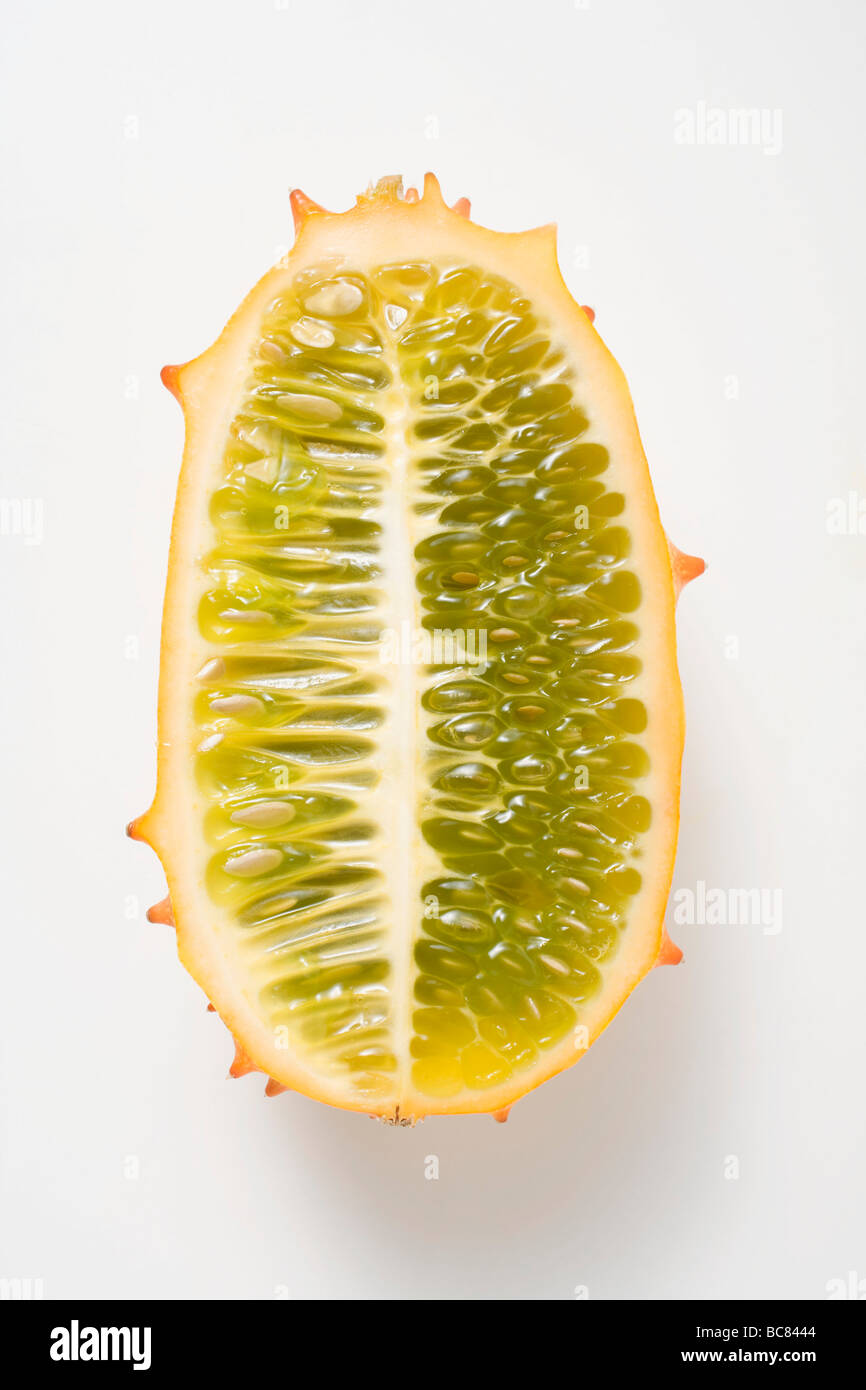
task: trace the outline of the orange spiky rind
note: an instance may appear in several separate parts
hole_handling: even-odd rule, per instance
[[[502,1124],[506,1123],[509,1117],[512,1106],[508,1106],[496,1111],[491,1112],[494,1119],[497,1123]]]
[[[404,190],[402,175],[385,175],[369,185],[367,189],[356,196],[356,206],[360,207],[372,203],[402,202],[415,204],[423,200],[437,202],[446,207],[440,184],[435,174],[428,172],[424,176],[422,193],[414,185]],[[300,190],[294,189],[290,196],[296,230],[312,213],[322,213],[327,211]],[[468,220],[471,210],[471,201],[465,196],[457,199],[449,210]]]
[[[295,188],[290,191],[290,203],[295,230],[298,231],[305,221],[312,215],[325,213],[327,210],[306,195],[301,189]]]
[[[356,197],[355,208],[346,213],[333,213],[316,203],[299,189],[293,189],[290,196],[296,236],[296,246],[303,239],[302,235],[311,221],[335,221],[358,212],[365,213],[373,209],[380,209],[398,205],[424,205],[427,213],[452,215],[465,222],[470,220],[471,200],[463,195],[450,205],[446,203],[438,178],[431,171],[424,176],[422,193],[414,186],[404,190],[402,177],[398,175],[383,176]],[[547,224],[521,233],[494,233],[478,228],[484,235],[505,238],[515,243],[523,243],[537,258],[544,258],[552,268],[556,263],[556,228],[554,224]]]
[[[182,370],[182,365],[167,365],[162,368],[160,374],[160,378],[162,382],[178,402],[182,404],[182,395],[180,387],[180,373]]]
[[[671,939],[665,927],[663,927],[659,951],[654,966],[674,965],[679,964],[683,958],[683,952]]]
[[[168,925],[172,927],[177,926],[173,914],[170,896],[164,898],[147,910],[146,918],[149,923]]]
[[[706,564],[702,558],[690,555],[681,551],[666,537],[670,557],[675,600],[678,600],[683,588],[690,582],[705,572]],[[675,965],[683,960],[683,952],[671,939],[663,924],[659,949],[654,966]]]
[[[681,551],[668,539],[675,594],[677,599],[685,586],[704,573],[707,564],[702,558],[690,555]]]
[[[237,1039],[233,1038],[235,1049],[235,1055],[229,1070],[229,1076],[235,1079],[260,1070],[250,1058]]]
[[[379,182],[375,189],[357,200],[364,206],[347,214],[331,214],[298,191],[299,198],[295,200],[303,214],[300,221],[295,217],[301,260],[310,256],[310,248],[330,244],[332,226],[346,216],[345,226],[357,228],[360,236],[368,236],[393,215],[393,225],[414,233],[415,229],[448,239],[458,236],[488,238],[491,247],[498,247],[495,260],[508,248],[507,255],[514,254],[520,266],[530,265],[539,267],[539,279],[546,282],[553,294],[566,290],[555,259],[554,228],[548,226],[524,233],[493,233],[462,220],[468,215],[468,200],[459,199],[451,206],[445,204],[437,178],[431,174],[425,178],[423,200],[413,188],[403,194],[400,180],[393,177]],[[197,429],[200,370],[198,360],[188,368],[166,368],[162,380],[184,405],[187,420],[188,444]],[[129,832],[133,838],[153,843],[162,857],[170,843],[164,829],[166,800],[164,793],[151,810],[130,825]],[[674,591],[678,595],[682,587],[704,569],[703,561],[685,555],[670,546],[670,560]],[[659,914],[656,918],[656,934],[642,966],[643,973],[654,963],[671,963],[682,955],[663,933],[660,939],[658,932]],[[287,1089],[295,1089],[319,1099],[330,1099],[316,1085],[309,1088],[304,1076],[287,1069],[289,1086],[270,1077],[266,1095],[276,1095]],[[217,1002],[219,1012],[232,1030],[241,1022],[232,1000],[226,998],[220,978],[207,981],[207,991]],[[510,1096],[486,1098],[477,1108],[493,1114],[501,1123],[510,1107]],[[594,316],[588,306],[582,309],[571,301],[572,310],[582,326],[580,330],[597,345],[601,342],[596,332],[588,330]],[[254,1068],[268,1076],[271,1069],[283,1075],[281,1063],[272,1057],[269,1068],[266,1049],[251,1041],[250,1045],[259,1057],[260,1066]],[[182,926],[178,933],[181,957],[189,970],[190,932]],[[161,720],[164,691],[172,687],[169,668],[161,676]],[[226,331],[225,340],[250,312],[244,307]],[[182,892],[176,899],[182,924],[189,920]],[[206,357],[209,364],[220,361],[221,348],[217,345]],[[531,1090],[556,1072],[551,1070],[526,1088]],[[659,533],[662,567],[665,571],[665,543]],[[361,1105],[350,1105],[340,1098],[330,1102],[359,1110]],[[405,204],[427,203],[426,208],[413,207],[407,214]],[[418,1110],[411,1120],[440,1109],[432,1106],[430,1112]],[[453,1111],[446,1105],[445,1113],[467,1113],[464,1109]],[[628,405],[627,389],[623,384],[620,388]],[[459,218],[464,229],[455,234]],[[380,1112],[379,1117],[391,1120],[392,1116]],[[176,885],[170,873],[169,881],[174,891]],[[671,717],[672,726],[676,724],[675,709]],[[161,757],[169,744],[161,744]],[[399,202],[404,204],[403,210],[393,206]],[[603,1020],[597,1031],[606,1026]],[[202,982],[197,970],[194,976]],[[399,1117],[399,1107],[393,1120]]]
[[[466,220],[470,218],[471,206],[469,198],[460,197],[448,208],[444,200],[439,182],[434,174],[428,172],[424,179],[422,194],[414,186],[404,190],[402,177],[398,175],[387,175],[370,184],[367,189],[356,197],[356,208],[362,208],[369,205],[393,203],[417,204],[422,201],[436,203]],[[319,215],[334,217],[342,214],[332,214],[300,189],[296,188],[290,191],[290,203],[296,235],[300,233],[310,218]],[[166,368],[166,372],[179,370]]]
[[[424,174],[423,187],[423,197],[425,200],[429,199],[434,202],[438,202],[445,206],[440,184],[436,175],[430,171]]]

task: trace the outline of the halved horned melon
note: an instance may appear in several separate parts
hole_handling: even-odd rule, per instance
[[[185,409],[186,443],[172,537],[162,644],[158,791],[152,808],[129,829],[157,849],[171,894],[150,916],[176,924],[179,955],[236,1037],[234,1072],[264,1071],[270,1094],[288,1087],[331,1104],[407,1123],[430,1113],[492,1112],[502,1119],[513,1101],[581,1056],[653,963],[679,959],[662,926],[675,849],[683,719],[675,652],[674,605],[679,586],[703,565],[667,547],[623,376],[559,274],[552,227],[506,236],[470,223],[465,199],[449,209],[431,175],[422,196],[387,178],[338,216],[293,193],[298,238],[289,256],[263,278],[206,354],[162,375]]]

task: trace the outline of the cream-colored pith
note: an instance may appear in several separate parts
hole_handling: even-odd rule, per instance
[[[384,358],[392,382],[380,404],[385,420],[385,479],[379,511],[382,535],[380,556],[386,600],[382,639],[377,656],[388,678],[388,716],[379,738],[380,757],[385,768],[378,793],[384,871],[389,905],[393,1050],[399,1061],[396,1104],[408,1086],[414,968],[413,949],[417,935],[419,906],[417,875],[425,847],[419,832],[419,789],[423,784],[419,730],[420,669],[405,649],[405,635],[415,633],[420,622],[414,553],[419,536],[410,432],[413,414],[409,390],[403,378],[392,329],[387,323],[380,325],[385,345]]]

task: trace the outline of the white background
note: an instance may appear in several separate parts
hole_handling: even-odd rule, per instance
[[[43,502],[43,536],[0,535],[2,653],[3,1093],[1,1277],[42,1278],[46,1296],[567,1299],[585,1285],[591,1298],[826,1297],[828,1280],[864,1277],[864,670],[866,535],[828,533],[828,504],[854,490],[863,498],[864,7],[856,0],[703,0],[486,0],[147,0],[6,6],[3,76],[5,342],[1,367],[2,497]],[[680,603],[680,651],[689,722],[676,886],[782,890],[782,926],[670,926],[686,963],[651,975],[581,1065],[517,1105],[506,1127],[477,1117],[396,1130],[289,1095],[265,1102],[260,1077],[227,1083],[230,1040],[176,960],[172,931],[143,922],[165,885],[153,854],[123,838],[123,823],[148,805],[154,782],[157,649],[170,517],[183,433],[179,410],[157,381],[159,366],[198,354],[290,238],[289,186],[340,209],[373,177],[399,171],[414,181],[435,168],[450,199],[470,194],[477,219],[501,230],[558,220],[563,269],[630,379],[664,522],[673,539],[711,565]],[[675,113],[701,104],[781,112],[781,146],[679,144]],[[425,1155],[438,1155],[440,1179],[425,1180]]]

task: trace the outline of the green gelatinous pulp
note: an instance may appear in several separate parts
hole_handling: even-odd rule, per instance
[[[637,652],[640,585],[631,568],[623,496],[605,483],[609,453],[592,434],[591,407],[561,350],[518,289],[473,267],[385,266],[370,275],[308,271],[265,314],[245,396],[225,451],[223,477],[209,501],[214,535],[198,626],[212,653],[196,684],[197,774],[207,801],[208,888],[241,934],[264,1016],[320,1068],[342,1075],[361,1098],[391,1095],[408,1040],[394,1036],[398,1017],[408,1020],[411,1079],[419,1091],[438,1098],[501,1084],[579,1026],[582,1006],[598,990],[640,884],[640,844],[651,810],[638,785],[648,770],[645,706],[627,691],[642,667]],[[379,751],[391,736],[390,667],[383,663],[383,501],[389,489],[388,420],[395,385],[411,405],[406,435],[414,486],[415,577],[421,626],[431,640],[416,687],[422,707],[421,792],[416,814],[435,872],[418,874],[411,920],[394,922],[376,805],[381,786]],[[395,973],[393,943],[413,940],[413,978]]]

